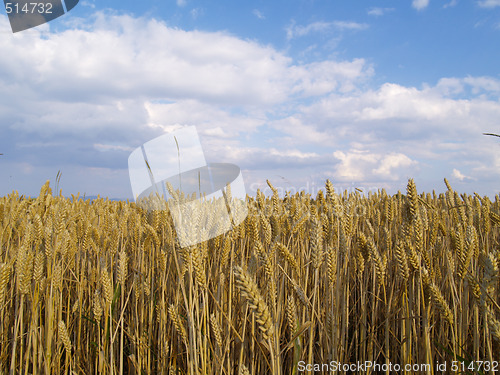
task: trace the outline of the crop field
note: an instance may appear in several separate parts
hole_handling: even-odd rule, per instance
[[[350,373],[463,373],[491,374],[500,372],[500,245],[500,197],[458,194],[447,182],[447,193],[419,193],[412,179],[398,194],[389,195],[383,190],[366,195],[359,192],[336,192],[330,180],[316,197],[303,193],[281,197],[269,181],[273,196],[267,197],[259,190],[255,197],[247,197],[248,215],[244,222],[223,235],[184,249],[180,247],[169,211],[147,211],[133,203],[103,199],[90,200],[53,194],[47,181],[37,198],[21,197],[16,193],[0,198],[0,374],[263,374],[346,373],[347,364],[372,363],[366,369]],[[212,227],[217,222],[192,224]],[[427,364],[420,372],[413,366]],[[437,365],[447,363],[446,372]]]

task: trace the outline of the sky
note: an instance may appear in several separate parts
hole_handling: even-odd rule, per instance
[[[358,0],[217,1],[179,0],[85,0],[62,17],[35,28],[13,34],[4,7],[0,13],[0,154],[0,197],[16,191],[27,196],[36,196],[47,179],[66,196],[76,193],[124,199],[133,198],[127,160],[132,151],[154,138],[190,126],[196,126],[206,161],[237,164],[241,169],[247,193],[254,196],[258,188],[268,193],[266,178],[281,192],[302,190],[315,196],[329,178],[338,192],[360,189],[366,193],[384,189],[391,194],[405,190],[409,177],[415,180],[418,192],[445,191],[444,177],[459,192],[495,197],[500,187],[500,138],[485,136],[485,132],[500,134],[500,0]],[[58,170],[62,176],[56,184]]]

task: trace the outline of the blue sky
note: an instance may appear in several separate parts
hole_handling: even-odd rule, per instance
[[[14,191],[34,197],[47,179],[54,181],[59,169],[63,174],[59,185],[65,195],[80,193],[130,199],[131,194],[126,160],[133,149],[156,137],[188,125],[196,125],[207,161],[233,163],[241,166],[248,193],[254,195],[257,188],[265,188],[267,178],[282,190],[316,192],[328,177],[338,190],[360,188],[367,192],[383,188],[392,193],[405,189],[408,178],[415,178],[418,191],[444,191],[444,176],[457,191],[494,196],[500,187],[500,139],[484,136],[483,132],[500,133],[500,0],[329,1],[307,0],[234,2],[224,1],[201,2],[192,0],[96,1],[86,0],[58,20],[12,35],[4,9],[0,15],[0,154],[0,196]]]

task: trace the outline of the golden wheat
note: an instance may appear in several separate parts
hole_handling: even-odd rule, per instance
[[[330,180],[316,196],[302,192],[281,196],[278,188],[268,181],[271,193],[268,198],[259,190],[255,197],[246,196],[247,219],[223,235],[189,247],[181,247],[180,234],[193,241],[193,234],[176,232],[172,215],[166,210],[99,198],[92,201],[53,195],[48,181],[35,199],[13,193],[0,199],[0,374],[110,374],[125,373],[170,374],[299,373],[298,362],[311,363],[372,361],[403,364],[429,363],[429,373],[438,373],[435,361],[500,361],[500,253],[497,249],[500,236],[500,195],[491,198],[457,193],[446,180],[444,193],[418,193],[414,180],[409,180],[405,191],[390,196],[384,189],[376,192],[336,192]],[[221,224],[205,213],[208,208],[201,204],[183,215],[193,226],[208,231],[218,231]],[[168,186],[169,193],[178,204],[192,198]],[[236,199],[226,187],[222,211]]]

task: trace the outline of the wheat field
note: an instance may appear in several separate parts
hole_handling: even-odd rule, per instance
[[[459,194],[445,181],[448,190],[444,194],[418,193],[414,181],[409,179],[405,192],[389,195],[383,190],[366,195],[355,192],[336,192],[330,180],[315,198],[303,192],[281,198],[269,181],[273,196],[267,197],[259,190],[255,197],[247,197],[248,215],[243,223],[223,235],[189,248],[180,248],[169,211],[147,211],[133,203],[98,198],[92,201],[54,195],[47,181],[37,198],[20,197],[17,192],[0,199],[0,374],[266,374],[333,373],[346,373],[328,368],[306,367],[306,364],[349,364],[368,361],[382,365],[379,369],[367,368],[365,373],[414,373],[408,365],[429,364],[422,373],[439,374],[437,363],[448,362],[446,373],[495,374],[494,368],[478,367],[478,361],[493,364],[500,361],[500,290],[499,271],[500,199]],[[399,364],[401,368],[389,370],[389,365]],[[451,363],[460,364],[455,372]]]

